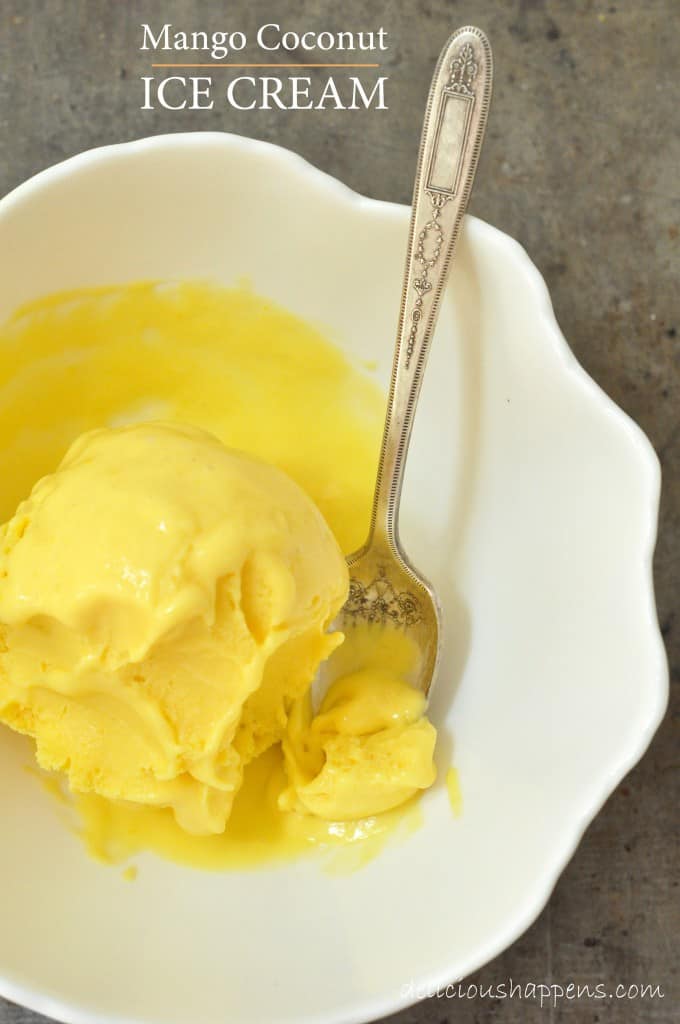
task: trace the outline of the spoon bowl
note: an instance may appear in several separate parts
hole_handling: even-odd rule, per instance
[[[346,631],[360,624],[399,629],[409,633],[420,653],[417,684],[427,695],[437,670],[441,644],[441,612],[434,588],[410,566],[401,552],[390,548],[386,545],[370,544],[348,558],[350,573],[350,593],[342,612],[342,629]]]

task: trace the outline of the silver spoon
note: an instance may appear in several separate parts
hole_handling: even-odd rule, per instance
[[[482,31],[474,27],[462,27],[451,36],[438,59],[428,98],[417,165],[405,271],[393,369],[368,538],[363,547],[349,557],[350,594],[336,624],[346,632],[360,622],[395,626],[411,633],[421,652],[418,685],[428,696],[437,667],[440,650],[440,609],[435,591],[407,560],[399,542],[398,517],[405,462],[423,373],[461,223],[470,195],[483,138],[491,95],[493,67],[490,44]]]

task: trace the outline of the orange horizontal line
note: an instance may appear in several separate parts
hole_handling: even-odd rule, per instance
[[[259,63],[153,63],[152,68],[262,68],[380,68],[379,64],[373,63]]]

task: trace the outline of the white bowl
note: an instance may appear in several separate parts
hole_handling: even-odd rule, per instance
[[[463,789],[464,813],[454,820],[442,780],[423,800],[424,826],[354,874],[334,878],[309,861],[250,873],[202,874],[145,856],[135,885],[89,859],[37,783],[24,769],[28,745],[5,729],[0,732],[0,993],[65,1022],[256,1023],[362,1022],[388,1013],[477,968],[513,941],[539,913],[589,821],[646,748],[666,708],[667,670],[654,605],[651,570],[660,480],[656,456],[642,432],[608,399],[577,364],[555,322],[544,282],[519,245],[482,221],[467,218],[425,380],[404,490],[402,534],[406,550],[441,593],[445,615],[444,656],[431,711],[440,732],[439,761],[441,780],[453,756]],[[0,250],[6,255],[0,285],[0,319],[26,300],[52,290],[145,278],[210,277],[229,283],[246,275],[258,291],[321,325],[352,354],[377,361],[380,379],[388,381],[408,220],[407,208],[363,199],[283,149],[220,133],[160,137],[85,153],[37,176],[0,202]]]

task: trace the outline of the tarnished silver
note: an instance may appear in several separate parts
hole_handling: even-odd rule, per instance
[[[409,564],[399,542],[398,517],[405,462],[424,369],[463,214],[468,204],[486,124],[492,88],[492,54],[486,35],[476,27],[464,27],[455,32],[446,43],[436,66],[427,102],[416,173],[404,280],[394,361],[369,533],[365,546],[349,557],[350,593],[337,624],[346,631],[359,622],[393,625],[411,632],[422,653],[418,684],[428,696],[440,654],[440,608],[433,587]]]

